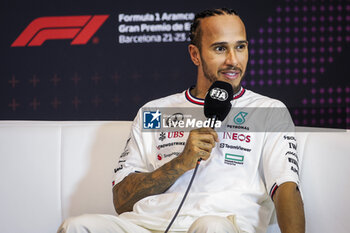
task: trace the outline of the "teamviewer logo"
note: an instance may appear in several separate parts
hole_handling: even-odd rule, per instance
[[[157,111],[144,111],[143,114],[143,128],[146,129],[160,129],[161,127],[161,111],[160,113],[158,109]]]

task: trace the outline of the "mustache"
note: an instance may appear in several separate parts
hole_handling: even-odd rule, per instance
[[[238,72],[242,73],[242,69],[241,68],[232,66],[233,67],[227,67],[220,69],[219,68],[219,72]]]

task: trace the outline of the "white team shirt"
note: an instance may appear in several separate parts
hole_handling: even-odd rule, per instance
[[[236,216],[238,226],[244,231],[265,233],[274,208],[271,198],[278,186],[285,182],[290,181],[299,184],[298,167],[298,157],[296,153],[296,142],[294,132],[294,126],[285,105],[277,100],[266,97],[245,89],[241,88],[240,92],[235,95],[230,112],[222,124],[223,130],[218,131],[219,141],[207,161],[202,161],[200,165],[188,196],[177,218],[172,227],[172,231],[186,231],[197,218],[204,215]],[[180,154],[184,147],[189,133],[185,131],[165,132],[142,132],[143,124],[141,108],[132,124],[131,134],[124,151],[120,158],[113,180],[113,185],[118,183],[131,173],[136,172],[152,172]],[[190,170],[184,174],[163,194],[146,197],[135,204],[132,212],[123,213],[119,216],[151,230],[164,231],[177,210],[194,171]],[[189,89],[183,92],[149,102],[143,107],[177,107],[203,108],[204,100],[193,97]]]

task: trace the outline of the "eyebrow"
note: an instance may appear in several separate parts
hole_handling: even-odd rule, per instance
[[[227,42],[217,42],[213,43],[210,47],[213,47],[221,45],[226,45],[229,43]],[[248,44],[248,41],[246,40],[240,40],[235,43],[237,44]]]

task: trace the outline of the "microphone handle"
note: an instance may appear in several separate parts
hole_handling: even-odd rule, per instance
[[[210,128],[215,129],[215,124],[218,119],[217,115],[214,115],[211,119],[211,121],[213,121],[212,127]]]
[[[218,118],[217,115],[215,115],[211,118],[210,119],[211,122],[210,123],[214,122],[212,123],[214,124],[209,124],[213,126],[210,128],[215,129],[215,124]],[[200,158],[197,160],[198,164],[201,162],[202,158]]]

